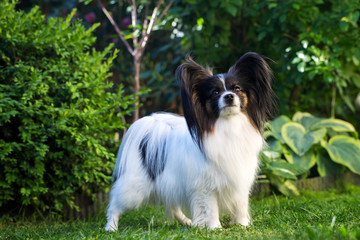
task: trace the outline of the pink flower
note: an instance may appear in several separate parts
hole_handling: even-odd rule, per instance
[[[120,38],[113,38],[112,42],[114,43],[118,43],[119,39]]]
[[[84,20],[89,23],[91,23],[95,21],[96,20],[96,16],[94,12],[91,12],[89,13],[84,16]]]
[[[130,24],[131,26],[131,19],[128,17],[126,17],[122,19],[121,24],[123,28],[127,29],[129,26]]]

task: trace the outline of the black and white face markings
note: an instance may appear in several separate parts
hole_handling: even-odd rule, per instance
[[[218,79],[222,83],[222,87],[217,89],[216,93],[218,96],[218,104],[220,109],[224,108],[225,107],[235,107],[239,106],[240,107],[240,111],[245,111],[247,103],[247,97],[245,89],[244,89],[239,80],[237,77],[231,74],[219,74],[214,76],[214,78]]]
[[[201,80],[197,82],[194,88],[194,95],[196,96],[199,101],[201,105],[205,110],[206,116],[208,118],[216,118],[218,117],[220,112],[219,109],[218,102],[222,92],[225,90],[224,85],[219,79],[217,76],[213,76],[206,79]]]
[[[238,96],[240,101],[240,107],[241,111],[245,111],[248,102],[246,89],[244,84],[242,84],[238,78],[231,74],[222,74],[223,77],[226,90]]]
[[[167,142],[165,138],[158,140],[157,141],[151,138],[151,134],[147,134],[141,141],[139,145],[139,151],[141,155],[142,165],[146,171],[151,180],[154,181],[163,171],[165,167],[166,160],[167,154],[166,150],[167,146],[166,147]]]
[[[194,87],[193,95],[194,94],[193,99],[197,99],[201,105],[204,109],[208,119],[214,118],[214,120],[218,118],[222,110],[227,107],[231,107],[233,108],[240,107],[239,111],[245,111],[247,103],[247,97],[245,89],[241,85],[239,79],[235,76],[231,74],[218,74],[202,80],[198,80]],[[235,113],[239,110],[233,110],[229,112]]]

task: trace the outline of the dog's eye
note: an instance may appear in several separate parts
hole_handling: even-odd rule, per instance
[[[212,92],[212,96],[217,96],[219,93],[219,91],[217,90],[213,90]]]
[[[235,93],[243,92],[245,91],[238,86],[236,86],[235,85],[234,90]]]

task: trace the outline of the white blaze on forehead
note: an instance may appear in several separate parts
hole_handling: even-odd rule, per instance
[[[216,75],[223,84],[225,91],[228,89],[226,89],[225,80],[225,74],[220,74]]]
[[[234,93],[226,88],[225,81],[225,74],[217,74],[216,77],[222,82],[224,87],[224,91],[221,95],[218,101],[218,106],[220,110],[220,116],[222,117],[226,117],[237,114],[240,112],[240,100],[238,96]],[[232,105],[230,106],[226,103],[225,96],[230,94],[234,96],[234,97]]]

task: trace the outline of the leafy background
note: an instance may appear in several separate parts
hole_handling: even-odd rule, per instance
[[[175,1],[164,19],[155,30],[151,38],[142,67],[142,87],[152,89],[150,95],[143,96],[142,101],[146,105],[141,109],[142,115],[159,110],[179,111],[178,93],[173,74],[174,70],[186,53],[190,53],[201,63],[213,66],[216,73],[225,72],[243,54],[248,51],[256,51],[275,61],[271,64],[275,74],[275,89],[279,100],[280,114],[291,115],[298,111],[305,111],[324,117],[337,117],[348,120],[358,129],[360,125],[360,115],[354,104],[360,89],[360,80],[359,69],[360,59],[359,0],[346,1],[330,0],[302,1],[298,0],[282,1],[265,0],[247,1],[230,0],[209,2],[205,0],[187,1]],[[96,0],[85,6],[81,1],[71,0],[64,1],[52,0],[20,1],[19,8],[28,9],[38,3],[44,12],[51,16],[66,16],[73,8],[77,7],[77,17],[84,20],[84,25],[89,26],[98,21],[102,25],[96,30],[97,40],[95,46],[101,50],[110,43],[115,42],[116,48],[120,49],[119,57],[115,60],[113,82],[127,82],[131,92],[132,63],[130,56],[116,34],[113,28],[101,11]],[[104,1],[122,30],[129,34],[133,33],[126,23],[131,17],[128,4],[123,1]],[[138,1],[138,11],[140,16],[145,15],[143,10],[148,3],[153,8],[154,2]],[[95,17],[91,22],[86,22],[86,16],[93,13]]]
[[[269,63],[274,71],[275,79],[274,85],[279,104],[279,117],[269,123],[266,137],[270,147],[262,155],[262,174],[281,192],[288,195],[298,194],[293,181],[300,178],[337,174],[347,171],[359,172],[360,162],[358,132],[360,128],[360,57],[359,0],[340,1],[336,0],[293,0],[285,1],[263,0],[248,1],[228,0],[222,1],[187,0],[174,2],[164,18],[154,28],[141,65],[141,85],[142,89],[140,115],[143,116],[155,111],[167,111],[181,113],[179,91],[174,76],[174,71],[186,54],[191,53],[198,62],[213,66],[215,73],[225,72],[246,51],[255,51],[273,59]],[[56,209],[61,209],[63,202],[71,203],[71,194],[75,192],[93,192],[110,183],[109,174],[119,142],[114,141],[114,133],[119,132],[121,138],[122,130],[131,120],[130,114],[133,95],[132,59],[95,0],[86,5],[83,0],[29,0],[17,2],[16,9],[31,12],[35,5],[40,6],[37,15],[44,14],[43,20],[37,20],[37,26],[48,24],[59,25],[62,35],[71,34],[72,29],[82,29],[89,34],[75,45],[79,48],[75,53],[94,52],[88,60],[91,67],[105,63],[101,78],[89,78],[89,85],[100,85],[108,79],[113,84],[105,85],[95,93],[105,98],[94,98],[93,112],[114,112],[106,118],[107,125],[104,129],[104,142],[94,142],[94,156],[102,156],[101,161],[109,163],[105,168],[98,168],[100,161],[95,163],[88,170],[105,177],[90,176],[95,180],[82,185],[80,180],[87,174],[80,170],[74,187],[65,194],[66,200],[57,205]],[[132,28],[130,21],[131,9],[126,1],[111,0],[103,2],[111,13],[127,38],[141,30],[141,25]],[[82,107],[78,113],[82,120],[84,132],[79,138],[81,143],[85,143],[86,136],[98,137],[102,124],[93,124],[94,119],[86,119]],[[45,105],[48,93],[45,89],[39,96],[44,99],[21,112],[14,112],[14,106],[9,102],[5,103],[2,112],[7,120],[18,114],[23,114],[40,104]],[[49,188],[39,187],[32,196],[26,188],[18,193],[23,204],[38,207],[36,191],[47,193]],[[78,101],[79,106],[86,99],[80,83],[73,84],[71,79],[65,85]],[[138,14],[142,19],[146,18],[145,10],[154,8],[156,2],[138,0]],[[50,75],[50,82],[45,84],[34,80],[33,93],[50,84],[61,84]],[[27,56],[26,51],[10,53],[5,41],[1,37],[2,56],[20,54]],[[30,149],[34,138],[19,135],[17,142]],[[71,129],[66,125],[74,120],[65,117],[60,125],[71,134],[77,133],[78,125]],[[57,158],[49,149],[40,144],[39,157],[44,159],[49,154]],[[114,94],[112,103],[105,109],[106,99],[105,94]],[[56,72],[67,71],[66,65],[55,64]],[[51,118],[61,120],[55,113],[35,118],[40,119]],[[79,155],[70,159],[85,159],[84,144]],[[48,173],[40,167],[35,167],[36,176]],[[24,15],[17,22],[17,27],[27,29],[23,23]],[[48,199],[42,201],[44,209],[48,209],[50,205]],[[3,87],[4,96],[9,98],[11,93]],[[80,143],[69,139],[62,145]],[[76,65],[85,72],[89,65]],[[40,35],[33,42],[38,45],[42,39]],[[6,185],[15,181],[10,178],[3,181]],[[54,36],[48,36],[50,45],[54,43]],[[2,156],[6,161],[10,161],[5,152]],[[18,163],[14,162],[11,169],[17,169]],[[35,186],[42,181],[34,178]],[[11,37],[15,38],[16,34],[9,30]],[[38,65],[35,60],[31,58],[32,64]],[[65,74],[67,79],[73,73]],[[29,154],[29,162],[34,160]],[[2,57],[2,63],[8,61]],[[114,99],[118,99],[118,106]],[[118,111],[118,107],[125,111]]]

